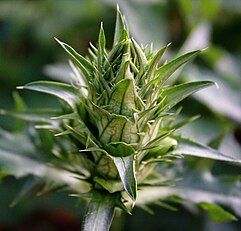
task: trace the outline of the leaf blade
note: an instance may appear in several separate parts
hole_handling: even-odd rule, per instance
[[[208,213],[212,221],[217,222],[228,222],[237,220],[237,218],[233,215],[225,210],[221,207],[215,204],[206,202],[201,202],[197,204]]]
[[[185,98],[194,93],[204,88],[205,88],[215,84],[214,83],[210,81],[198,81],[194,82],[190,82],[173,86],[171,87],[164,88],[160,93],[160,99],[164,99],[163,102],[163,110],[167,109],[168,110],[175,106],[175,105],[181,101]]]
[[[124,188],[130,197],[135,201],[136,197],[137,186],[135,174],[134,157],[134,155],[128,155],[130,156],[122,157],[112,157],[112,158],[119,173],[121,180],[123,184]]]
[[[70,56],[73,60],[77,62],[80,65],[78,65],[82,71],[86,71],[86,70],[90,72],[94,71],[94,68],[90,62],[85,58],[74,50],[72,47],[56,38],[55,39],[64,49]]]
[[[178,143],[177,147],[172,152],[173,154],[182,155],[186,155],[199,157],[212,159],[217,160],[230,162],[234,163],[241,164],[241,159],[236,159],[232,157],[227,156],[216,150],[206,146],[193,141],[185,138],[179,137],[177,137]]]
[[[83,221],[82,226],[82,231],[87,231],[94,230],[105,231],[109,230],[114,213],[116,195],[110,194],[105,194],[98,192],[94,192]]]
[[[80,102],[80,100],[81,92],[77,89],[68,84],[51,81],[35,81],[37,82],[33,82],[17,88],[20,89],[24,89],[36,91],[49,94],[55,96],[60,99],[66,102],[70,107],[75,108]]]
[[[193,58],[197,56],[201,51],[202,50],[195,50],[197,51],[193,51],[180,56],[177,58],[160,67],[157,71],[156,73],[158,77],[155,79],[162,84],[166,82],[171,75],[180,67],[189,61]]]

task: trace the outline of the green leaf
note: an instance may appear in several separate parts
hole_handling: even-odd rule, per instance
[[[162,66],[157,70],[156,74],[158,77],[154,79],[155,82],[159,84],[160,83],[162,84],[166,82],[171,75],[181,66],[188,62],[189,61],[193,58],[197,56],[201,51],[202,50],[197,50],[185,54],[173,60]]]
[[[144,67],[145,68],[147,64],[147,60],[145,54],[143,50],[140,46],[134,39],[133,37],[132,39],[132,44],[137,55],[137,57],[139,64],[140,72],[144,71]]]
[[[193,97],[212,110],[229,118],[237,122],[237,123],[241,123],[241,104],[240,100],[241,98],[241,79],[239,75],[235,76],[229,75],[233,78],[226,78],[227,74],[232,68],[232,67],[229,68],[220,63],[217,66],[221,67],[228,72],[222,75],[221,75],[208,70],[204,68],[199,68],[195,65],[191,65],[187,68],[183,74],[183,78],[181,80],[186,82],[189,81],[195,81],[202,80],[204,76],[208,79],[216,83],[217,83],[218,88],[208,89],[197,94]],[[229,56],[223,60],[224,65],[225,64],[230,62],[227,62]]]
[[[0,149],[0,168],[5,172],[10,175],[12,175],[18,178],[24,176],[31,175],[54,181],[59,184],[68,186],[73,191],[78,193],[82,193],[86,192],[90,190],[90,186],[88,183],[78,179],[75,179],[73,173],[67,172],[68,171],[58,169],[47,165],[38,160],[32,159],[28,157],[16,152],[12,152]]]
[[[81,55],[75,51],[72,47],[67,44],[63,42],[62,42],[56,38],[55,39],[64,49],[71,57],[74,61],[76,61],[78,65],[81,70],[81,71],[85,72],[86,71],[90,72],[90,73],[94,71],[94,68],[92,64],[86,59]]]
[[[103,193],[95,191],[94,191],[85,216],[82,225],[82,230],[85,231],[92,231],[96,230],[101,231],[107,231],[111,228],[110,227],[114,214],[115,203],[117,195],[115,194]]]
[[[208,144],[208,146],[214,149],[218,150],[220,147],[226,135],[226,133],[224,132],[221,134],[220,134],[212,139]]]
[[[186,155],[199,157],[212,159],[217,160],[225,161],[234,163],[241,164],[241,159],[236,159],[230,156],[226,155],[223,154],[218,151],[207,146],[203,145],[191,140],[185,138],[179,137],[175,138],[178,140],[178,144],[174,150],[172,152],[173,154],[182,155]]]
[[[18,112],[21,112],[25,110],[26,108],[26,106],[23,100],[20,96],[18,92],[13,92],[13,97],[15,106],[15,110]],[[15,124],[16,130],[16,131],[20,131],[24,129],[25,125],[25,122],[21,120],[16,120]],[[0,109],[0,113],[1,115],[1,111]]]
[[[135,166],[134,155],[128,155],[130,156],[122,157],[112,157],[112,158],[119,173],[121,180],[123,184],[124,188],[130,197],[134,200],[136,199],[137,184],[135,174]]]
[[[183,55],[171,61],[166,64],[161,66],[155,73],[157,77],[156,77],[150,81],[145,85],[143,89],[146,91],[152,86],[152,85],[157,86],[157,85],[162,86],[177,69],[181,66],[187,62],[192,58],[196,56],[196,55],[202,51],[198,50]]]
[[[229,207],[239,216],[241,216],[241,186],[239,180],[234,181],[236,182],[231,181],[227,178],[219,177],[213,175],[209,172],[205,172],[200,174],[200,172],[191,170],[186,166],[182,166],[186,168],[184,175],[182,175],[182,180],[180,180],[175,183],[175,187],[166,186],[156,187],[146,187],[138,191],[138,197],[135,205],[149,204],[161,199],[163,200],[169,198],[173,195],[176,195],[181,198],[189,202],[197,204],[201,202],[216,203],[224,205]],[[173,169],[172,173],[179,177],[180,177],[180,172]]]
[[[57,97],[66,102],[70,107],[74,108],[78,105],[80,104],[81,97],[81,92],[77,89],[68,84],[56,82],[48,81],[35,81],[37,82],[33,82],[17,88],[20,89],[25,89],[32,90],[45,93],[56,96]]]
[[[172,125],[171,128],[176,130],[192,122],[196,120],[201,116],[197,115],[192,117],[191,117],[183,119],[184,120],[179,121],[179,122]]]
[[[107,148],[105,148],[109,151],[108,154],[105,150],[97,148],[90,148],[85,150],[91,151],[95,150],[103,152],[107,155],[113,160],[115,165],[117,169],[124,188],[130,197],[134,200],[136,199],[137,184],[135,174],[135,161],[134,154],[135,150],[129,145],[122,142],[115,142],[107,145]],[[112,189],[108,183],[101,181],[98,182],[103,186],[108,188],[105,189],[109,190],[113,190]]]
[[[122,64],[121,64],[117,74],[116,75],[115,79],[115,83],[117,83],[117,84],[122,80],[126,78],[129,73],[128,72],[128,71],[130,67],[130,60],[127,59],[127,60],[125,63],[122,59]]]
[[[176,211],[179,210],[175,207],[169,204],[162,201],[156,201],[155,203],[156,205],[168,210],[172,211]]]
[[[46,170],[45,166],[41,162],[41,164],[29,158],[25,157],[20,154],[7,151],[3,150],[0,149],[0,165],[2,169],[3,169],[10,174],[11,174],[17,177],[21,177],[30,174],[38,176],[42,176]]]
[[[6,115],[14,117],[25,121],[36,122],[41,122],[54,123],[53,119],[52,121],[51,118],[53,116],[58,116],[60,112],[61,111],[53,110],[26,110],[22,112],[13,111],[5,110],[1,109],[0,112],[1,115]]]
[[[134,155],[135,151],[133,147],[130,145],[126,143],[122,142],[114,142],[107,144],[106,147],[107,152],[112,156],[117,157],[125,157],[130,155]]]
[[[119,180],[106,179],[99,177],[95,177],[94,179],[94,183],[95,182],[100,185],[109,192],[112,193],[119,192],[124,190],[123,183]]]
[[[146,76],[147,79],[150,80],[151,80],[155,73],[157,66],[160,61],[161,58],[165,52],[169,45],[168,43],[168,45],[163,47],[159,50],[158,51],[153,58],[152,58],[150,63],[149,66]]]
[[[210,86],[214,84],[213,82],[209,81],[198,81],[196,82],[191,82],[177,85],[165,88],[161,90],[160,95],[160,99],[163,99],[163,106],[162,110],[168,110],[175,106],[175,105],[181,101],[185,98],[194,93],[202,89]]]
[[[177,141],[174,139],[169,137],[165,137],[165,138],[160,140],[157,144],[150,147],[149,148],[148,152],[145,156],[145,160],[150,159],[150,161],[156,158],[166,154],[169,150],[173,148],[177,145]]]
[[[105,52],[106,40],[104,31],[103,27],[103,23],[101,23],[100,32],[99,31],[98,46],[98,66],[100,73],[102,73],[102,69],[105,59],[104,60],[105,56]]]
[[[201,202],[197,204],[209,214],[212,221],[217,222],[228,222],[232,221],[237,220],[235,216],[230,213],[226,211],[221,207],[215,204],[206,202]]]
[[[127,32],[125,23],[122,15],[119,9],[118,4],[117,7],[117,11],[116,20],[115,31],[114,36],[113,47],[117,44],[119,43],[128,37],[128,32]]]
[[[133,109],[135,109],[135,89],[134,84],[132,79],[123,79],[117,84],[110,97],[110,99],[107,109],[108,107],[108,111],[115,114],[119,114],[124,115],[130,117],[133,115]]]

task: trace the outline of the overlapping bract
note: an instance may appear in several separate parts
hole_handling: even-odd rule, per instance
[[[99,230],[108,230],[114,213],[114,208],[118,207],[130,213],[134,203],[144,209],[150,211],[148,204],[153,203],[172,210],[176,209],[162,200],[176,201],[172,196],[177,195],[183,199],[194,202],[212,215],[216,213],[219,221],[230,221],[236,218],[213,203],[219,202],[232,207],[236,213],[240,215],[239,182],[233,182],[231,191],[228,182],[215,181],[211,173],[207,171],[203,174],[186,166],[184,161],[180,160],[173,165],[175,159],[186,155],[230,162],[240,164],[241,160],[230,155],[224,155],[218,151],[189,139],[177,135],[176,130],[197,118],[197,116],[177,121],[180,110],[174,108],[181,100],[193,93],[213,84],[209,81],[191,82],[173,86],[168,85],[171,76],[180,67],[200,53],[200,50],[185,54],[168,62],[160,61],[169,45],[154,52],[151,46],[141,47],[134,39],[130,37],[122,15],[117,9],[117,17],[115,34],[112,49],[106,49],[105,33],[101,24],[98,42],[96,47],[90,44],[89,57],[84,57],[79,54],[70,46],[56,39],[70,56],[73,77],[72,84],[66,84],[57,82],[41,81],[31,83],[19,88],[47,93],[59,98],[62,103],[61,109],[29,109],[18,94],[14,94],[15,106],[15,111],[0,110],[0,114],[13,116],[17,118],[16,131],[10,133],[0,128],[0,178],[10,175],[17,177],[28,176],[28,179],[11,205],[15,205],[30,193],[42,194],[60,189],[66,189],[74,195],[83,198],[91,198],[83,224],[83,230],[92,230],[94,226]],[[180,176],[180,169],[184,169],[186,182],[182,180],[173,187],[172,183]],[[222,137],[215,140],[216,145],[221,142]],[[41,130],[33,129],[32,123],[37,124],[35,127]],[[30,122],[25,124],[22,120]]]
[[[79,54],[70,46],[56,39],[61,46],[67,51],[73,61],[72,66],[76,81],[73,85],[46,81],[34,82],[26,85],[21,88],[52,94],[65,102],[64,107],[65,114],[54,119],[59,120],[57,127],[52,124],[48,127],[56,131],[58,135],[65,135],[69,137],[74,137],[77,141],[78,155],[82,155],[96,167],[91,170],[89,180],[94,188],[103,188],[111,193],[124,191],[134,200],[136,199],[137,185],[141,185],[152,172],[156,163],[177,157],[167,152],[178,144],[172,135],[176,128],[171,122],[175,120],[176,114],[171,114],[170,110],[183,99],[193,93],[212,84],[212,82],[207,81],[186,83],[175,86],[167,86],[166,83],[171,75],[181,66],[199,54],[199,50],[188,53],[159,66],[160,60],[168,46],[164,47],[154,53],[151,47],[142,47],[135,40],[129,36],[126,25],[122,16],[118,10],[115,34],[112,50],[107,51],[104,30],[102,24],[100,29],[97,47],[91,46],[89,50],[91,56],[86,58]]]

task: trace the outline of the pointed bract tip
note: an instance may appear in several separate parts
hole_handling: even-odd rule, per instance
[[[54,40],[60,44],[62,45],[64,43],[57,38],[58,37],[54,37]]]
[[[54,134],[54,137],[57,137],[62,135],[62,132]]]
[[[202,116],[198,114],[199,115],[194,116],[193,119],[194,120],[198,119]]]
[[[24,86],[17,86],[16,89],[24,89]]]
[[[136,45],[137,43],[137,41],[133,38],[135,37],[131,37],[131,41],[135,43]]]

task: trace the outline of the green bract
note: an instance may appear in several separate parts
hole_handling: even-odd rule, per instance
[[[163,159],[167,160],[177,156],[168,152],[178,144],[176,140],[172,135],[176,128],[168,124],[175,117],[169,112],[173,107],[187,96],[214,83],[209,81],[195,82],[174,86],[164,85],[168,79],[176,69],[196,56],[200,51],[191,52],[160,66],[158,64],[167,47],[162,48],[155,53],[149,48],[143,48],[132,38],[130,38],[121,14],[118,11],[116,31],[113,47],[110,51],[106,51],[106,41],[103,27],[101,24],[97,47],[91,46],[90,51],[91,57],[86,58],[77,53],[72,47],[56,39],[59,44],[67,51],[74,63],[72,67],[77,79],[75,85],[43,81],[30,83],[21,88],[52,94],[65,102],[65,110],[72,114],[58,118],[60,122],[58,129],[62,132],[58,135],[66,135],[64,131],[68,131],[68,136],[77,136],[78,142],[78,155],[83,155],[90,161],[94,167],[90,174],[93,189],[103,189],[111,192],[126,192],[134,202],[137,195],[137,185],[141,185],[148,178],[157,162]]]
[[[92,197],[84,223],[84,230],[108,229],[116,206],[130,213],[139,195],[151,188],[147,186],[159,186],[168,183],[163,180],[161,172],[156,167],[160,164],[171,163],[184,155],[198,156],[234,162],[234,160],[212,149],[190,140],[179,137],[175,132],[179,128],[196,118],[175,122],[180,111],[173,108],[182,100],[197,91],[214,84],[209,81],[192,82],[171,86],[167,84],[169,79],[176,70],[195,57],[202,51],[198,50],[190,52],[170,61],[159,63],[168,46],[168,45],[155,52],[149,47],[140,46],[134,39],[130,37],[122,15],[117,10],[117,19],[113,45],[111,50],[106,50],[106,41],[103,26],[101,25],[97,46],[90,45],[90,57],[84,57],[78,53],[70,46],[56,39],[72,59],[71,65],[74,78],[73,84],[44,81],[33,82],[19,88],[37,91],[50,94],[58,98],[63,102],[61,110],[54,114],[49,111],[43,113],[26,110],[19,100],[16,100],[22,108],[16,112],[2,111],[2,113],[9,114],[21,119],[40,122],[37,127],[51,130],[56,136],[54,144],[50,143],[49,138],[45,139],[41,148],[49,145],[48,162],[52,164],[37,163],[33,160],[23,159],[21,163],[35,166],[35,171],[17,172],[9,167],[15,160],[12,152],[1,151],[1,157],[2,165],[6,172],[21,176],[29,173],[47,180],[47,185],[43,192],[50,190],[58,186],[67,185],[70,190],[79,196],[87,191]],[[201,205],[207,209],[206,203]]]

